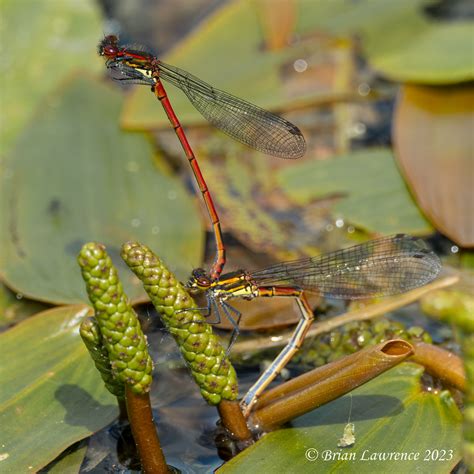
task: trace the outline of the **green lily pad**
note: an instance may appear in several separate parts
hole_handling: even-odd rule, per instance
[[[0,345],[3,353],[8,355],[8,361],[0,365],[0,382],[2,389],[0,395],[0,417],[3,435],[0,455],[2,472],[35,472],[54,459],[69,446],[108,425],[118,414],[116,399],[106,389],[78,333],[79,323],[91,310],[84,306],[69,306],[57,308],[40,313],[10,330],[0,335]]]
[[[386,76],[395,81],[439,85],[471,81],[474,77],[474,71],[472,65],[472,33],[474,26],[474,22],[465,20],[461,21],[445,20],[430,17],[412,1],[390,3],[405,3],[405,9],[400,11],[396,15],[381,21],[379,16],[377,20],[367,31],[363,38],[363,46],[371,65]]]
[[[121,244],[129,240],[137,240],[159,250],[181,279],[200,261],[203,236],[197,208],[179,180],[171,177],[153,164],[153,149],[148,139],[142,135],[120,131],[117,120],[122,104],[122,97],[119,91],[90,78],[77,74],[43,104],[35,119],[24,131],[15,148],[6,160],[1,182],[3,199],[0,205],[0,259],[5,283],[25,296],[39,300],[63,303],[86,302],[86,295],[76,257],[83,243],[97,240],[106,245],[117,267],[124,269],[121,276],[126,291],[131,299],[145,297],[139,282],[126,267],[119,256]]]
[[[399,472],[442,473],[450,472],[461,458],[461,413],[447,391],[438,394],[423,389],[420,378],[424,370],[419,366],[407,363],[396,367],[347,395],[294,420],[289,427],[269,433],[252,446],[224,465],[217,472],[221,474],[248,472],[335,472],[354,473]],[[338,447],[338,440],[343,437],[345,425],[350,421],[355,427],[355,445],[342,449]],[[404,455],[411,454],[412,459],[402,460],[395,457]]]
[[[70,448],[60,455],[57,460],[54,461],[46,467],[48,474],[75,474],[80,472],[81,466],[86,454],[87,449],[87,445],[83,442],[77,445]]]
[[[26,299],[20,294],[16,294],[7,288],[4,284],[0,282],[0,331],[10,326],[12,326],[34,314],[44,310],[49,309],[49,306],[40,302]]]
[[[364,52],[372,66],[391,79],[403,82],[415,82],[427,84],[446,84],[472,80],[474,76],[472,66],[472,31],[474,22],[463,19],[439,19],[429,14],[427,7],[431,3],[424,0],[362,0],[349,4],[344,0],[301,0],[298,28],[300,33],[309,34],[317,29],[341,35],[358,35]]]
[[[432,227],[423,216],[410,195],[396,165],[391,151],[387,149],[378,149],[359,152],[323,161],[309,161],[280,170],[277,177],[281,187],[299,204],[304,205],[315,199],[337,195],[341,198],[333,207],[334,216],[365,230],[383,234],[403,232],[414,234],[424,234],[432,231]]]
[[[97,71],[103,66],[96,53],[96,45],[102,34],[101,16],[99,6],[92,0],[75,1],[25,0],[2,0],[1,5],[2,16],[1,35],[3,46],[0,53],[2,68],[2,114],[0,114],[0,148],[3,153],[10,148],[19,132],[26,124],[43,97],[54,90],[65,75],[73,69],[83,66],[89,71]]]

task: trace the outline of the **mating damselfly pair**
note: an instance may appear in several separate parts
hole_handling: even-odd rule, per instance
[[[206,312],[214,312],[218,318],[225,316],[234,327],[229,348],[238,334],[241,315],[228,301],[234,298],[252,299],[258,297],[294,297],[301,313],[301,318],[289,342],[243,398],[241,405],[247,414],[257,398],[278,374],[301,345],[314,317],[313,312],[305,296],[305,292],[316,292],[324,296],[350,300],[399,294],[428,283],[438,275],[441,265],[438,258],[421,239],[402,234],[382,238],[324,255],[275,264],[265,269],[251,272],[242,270],[222,275],[226,259],[219,218],[210,193],[193,152],[161,82],[162,78],[183,91],[194,106],[209,122],[239,141],[259,151],[283,158],[294,159],[302,157],[307,147],[303,136],[296,126],[284,119],[250,103],[213,87],[184,70],[164,63],[142,48],[122,46],[116,36],[107,36],[99,45],[99,53],[107,59],[106,66],[115,73],[114,79],[148,85],[162,104],[188,159],[210,216],[217,248],[216,258],[209,272],[201,269],[194,270],[187,286],[194,292],[204,292],[207,298]]]

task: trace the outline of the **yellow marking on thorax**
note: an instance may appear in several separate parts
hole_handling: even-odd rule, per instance
[[[256,287],[246,280],[244,275],[240,275],[223,281],[216,281],[211,284],[210,289],[214,295],[223,300],[236,297],[253,298],[257,296],[257,292]]]
[[[137,67],[136,63],[126,61],[126,64],[134,69],[144,76],[148,78],[153,78],[153,72],[151,69],[147,68],[145,68]]]

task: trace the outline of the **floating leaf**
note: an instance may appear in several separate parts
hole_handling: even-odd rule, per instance
[[[131,239],[137,239],[159,248],[181,278],[185,278],[190,269],[199,262],[203,236],[195,207],[179,180],[168,176],[152,165],[152,146],[144,136],[122,132],[116,124],[122,102],[119,92],[94,80],[77,75],[42,106],[41,112],[25,131],[6,163],[1,184],[5,198],[0,209],[0,231],[2,264],[5,281],[9,286],[29,297],[56,302],[77,302],[87,300],[75,258],[84,242],[97,241],[106,245],[118,268],[126,268],[119,256],[119,249],[122,243]],[[127,294],[133,299],[144,295],[138,280],[127,270],[121,275]]]
[[[49,308],[49,306],[39,302],[26,299],[22,294],[16,294],[10,290],[0,282],[0,330],[13,325],[32,315]]]
[[[1,5],[2,16],[1,35],[3,45],[0,55],[2,66],[2,109],[0,129],[0,149],[4,152],[9,149],[18,133],[31,117],[33,112],[44,96],[54,90],[65,74],[78,67],[85,66],[90,71],[98,71],[101,65],[96,53],[96,45],[102,31],[99,7],[93,0],[69,1],[29,0],[2,0]]]
[[[474,89],[473,85],[444,87],[424,87],[412,85],[404,85],[397,106],[395,120],[394,141],[397,157],[413,192],[420,206],[436,227],[459,245],[465,247],[474,247],[474,152],[473,126],[474,120]]]
[[[79,446],[75,446],[67,450],[60,455],[61,456],[47,467],[48,474],[75,474],[80,472],[81,465],[83,461],[86,454],[87,449],[87,445],[84,443],[79,443]]]
[[[429,16],[426,10],[412,1],[392,2],[388,1],[380,3],[404,4],[406,8],[395,15],[382,21],[380,15],[370,27],[362,39],[363,47],[372,66],[390,79],[402,82],[415,82],[427,84],[448,84],[474,80],[474,72],[472,66],[472,35],[474,24],[471,20],[459,20],[434,18]],[[372,6],[375,2],[369,1]]]
[[[0,335],[0,345],[9,362],[0,366],[1,402],[0,416],[3,436],[1,450],[2,460],[0,464],[2,472],[35,472],[53,460],[70,445],[90,435],[110,423],[118,414],[116,400],[106,389],[78,333],[80,322],[91,310],[84,306],[67,306],[43,312]]]
[[[414,364],[402,364],[375,379],[345,396],[323,406],[293,421],[289,427],[268,434],[220,468],[217,473],[266,472],[333,472],[340,471],[346,473],[401,472],[419,472],[442,473],[450,472],[460,460],[461,426],[461,415],[451,396],[446,392],[438,394],[423,389],[420,379],[424,369]],[[355,443],[351,448],[342,450],[337,445],[340,434],[349,421],[354,423],[357,436]],[[417,455],[416,459],[401,460],[394,457],[398,453]],[[384,461],[378,458],[386,455]],[[392,460],[388,458],[392,452]],[[376,459],[370,460],[375,455]]]
[[[301,205],[305,205],[314,199],[339,195],[340,199],[333,207],[333,215],[368,231],[386,234],[402,232],[417,234],[429,233],[432,229],[429,224],[422,215],[413,201],[397,168],[391,152],[385,149],[358,152],[324,161],[308,161],[279,171],[278,179],[282,188]]]
[[[473,80],[472,57],[472,35],[473,21],[468,19],[438,18],[433,15],[425,0],[378,0],[360,0],[349,5],[346,0],[301,0],[297,31],[307,35],[318,29],[340,35],[358,35],[363,51],[372,66],[394,80],[405,82],[419,82],[429,84],[445,84]]]

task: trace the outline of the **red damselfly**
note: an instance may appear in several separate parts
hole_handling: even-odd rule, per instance
[[[107,67],[120,74],[114,79],[148,85],[162,104],[188,159],[207,208],[213,228],[217,251],[216,259],[209,273],[213,280],[218,279],[223,269],[226,259],[219,218],[207,185],[201,172],[198,163],[164,89],[161,78],[182,90],[197,110],[212,124],[235,139],[259,151],[282,158],[295,159],[301,157],[305,153],[306,145],[304,138],[299,129],[288,121],[259,107],[213,87],[184,70],[164,63],[148,52],[140,48],[127,47],[119,44],[117,36],[109,35],[101,41],[98,48],[99,54],[107,59]]]
[[[241,314],[226,301],[237,297],[249,300],[258,297],[295,297],[301,314],[301,318],[289,342],[242,399],[241,403],[244,413],[248,414],[251,407],[257,398],[280,372],[300,347],[313,320],[313,312],[305,296],[305,292],[316,292],[326,297],[352,300],[399,294],[426,284],[437,276],[441,268],[441,263],[435,253],[429,250],[423,240],[407,235],[399,234],[394,236],[382,238],[320,256],[306,258],[274,265],[262,270],[250,272],[242,270],[222,275],[218,280],[214,280],[202,269],[195,269],[187,285],[193,292],[205,292],[208,304],[206,309],[209,314],[212,309],[219,321],[224,314],[234,327],[229,349],[240,331],[238,327]]]

